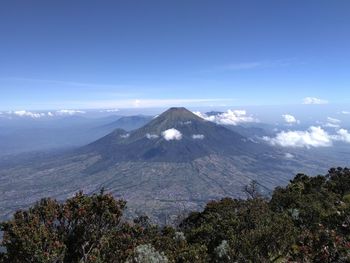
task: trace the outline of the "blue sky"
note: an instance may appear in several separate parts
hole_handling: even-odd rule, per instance
[[[281,0],[271,1],[252,0],[232,1],[179,0],[175,1],[23,1],[2,1],[0,11],[0,110],[27,110],[73,108],[110,108],[171,106],[176,105],[193,106],[301,104],[305,97],[319,98],[332,104],[350,104],[350,1],[345,0],[329,1]]]

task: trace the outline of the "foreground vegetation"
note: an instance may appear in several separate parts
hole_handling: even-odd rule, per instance
[[[250,197],[246,200],[235,200],[228,198],[208,203],[203,212],[193,212],[176,227],[167,226],[163,227],[152,225],[146,217],[139,217],[132,223],[123,221],[122,217],[126,204],[123,200],[116,200],[109,194],[102,193],[90,196],[80,193],[63,203],[50,199],[43,199],[27,211],[17,211],[12,220],[0,224],[4,234],[2,244],[5,252],[1,256],[0,262],[53,262],[126,262],[130,263],[197,262],[350,262],[350,170],[346,168],[331,169],[327,175],[311,177],[299,173],[286,187],[278,187],[274,191],[271,199],[267,200],[260,196],[256,183],[246,187],[245,191]]]

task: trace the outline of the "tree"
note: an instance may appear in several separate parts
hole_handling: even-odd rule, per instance
[[[99,249],[103,241],[109,234],[111,230],[119,227],[122,212],[126,204],[123,200],[115,200],[111,195],[102,193],[88,196],[80,192],[72,198],[61,204],[54,200],[50,199],[43,199],[27,211],[18,211],[12,220],[1,224],[1,229],[4,233],[3,244],[7,251],[6,255],[8,262],[89,262],[95,251]]]
[[[285,214],[275,213],[271,211],[267,202],[263,199],[237,200],[226,198],[220,201],[208,203],[205,209],[202,213],[192,213],[180,226],[185,233],[189,244],[198,243],[206,246],[210,257],[213,262],[224,262],[223,257],[229,262],[241,261],[262,262],[269,262],[277,258],[284,257],[293,243],[295,235],[292,220]],[[222,250],[226,253],[217,253]]]

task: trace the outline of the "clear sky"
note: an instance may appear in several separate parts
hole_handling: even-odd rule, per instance
[[[306,0],[262,1],[245,0],[209,1],[204,0],[144,1],[113,1],[69,0],[51,1],[3,0],[0,5],[0,110],[79,108],[143,107],[181,105],[252,105],[301,104],[304,97],[311,97],[332,103],[350,103],[350,0],[311,1]]]

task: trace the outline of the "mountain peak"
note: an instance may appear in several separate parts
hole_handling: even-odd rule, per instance
[[[159,116],[156,118],[165,119],[169,121],[185,121],[198,120],[202,120],[202,119],[184,107],[174,107],[170,108]]]

